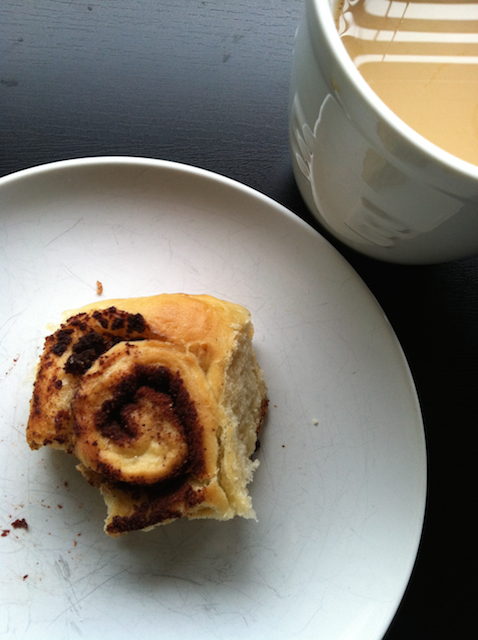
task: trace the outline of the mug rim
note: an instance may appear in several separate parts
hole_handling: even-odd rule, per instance
[[[329,49],[333,54],[342,71],[361,99],[372,111],[377,118],[384,120],[396,135],[406,139],[418,153],[424,154],[433,162],[440,165],[448,172],[452,172],[462,177],[470,178],[474,181],[478,180],[478,166],[464,160],[446,151],[423,136],[406,123],[387,106],[372,89],[357,69],[347,52],[338,33],[335,23],[333,7],[337,5],[337,0],[306,0],[313,9],[315,18],[318,25],[322,25],[321,34],[327,42]]]

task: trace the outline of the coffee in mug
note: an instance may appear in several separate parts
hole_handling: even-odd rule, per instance
[[[433,143],[462,160],[478,166],[478,1],[411,0],[407,2],[392,0],[341,0],[336,9],[336,25],[342,41],[351,59],[369,85],[382,101],[411,128]]]

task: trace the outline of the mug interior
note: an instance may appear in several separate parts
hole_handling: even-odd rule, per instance
[[[413,129],[396,115],[378,96],[368,84],[354,64],[341,40],[335,24],[336,0],[310,0],[319,31],[326,44],[336,66],[346,80],[358,100],[375,115],[377,119],[384,121],[395,134],[405,140],[419,154],[425,155],[429,161],[439,165],[448,173],[454,173],[478,181],[478,167],[449,153],[428,140]],[[355,120],[356,114],[352,104],[347,110],[351,119]]]

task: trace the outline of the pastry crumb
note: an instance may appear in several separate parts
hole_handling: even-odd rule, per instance
[[[98,280],[96,283],[96,287],[97,295],[102,295],[103,291],[103,286],[102,282]]]

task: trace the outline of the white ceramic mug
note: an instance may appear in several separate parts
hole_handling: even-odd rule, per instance
[[[291,86],[290,111],[290,138],[295,179],[308,207],[323,226],[345,244],[364,254],[390,262],[420,264],[443,262],[478,254],[478,167],[455,157],[426,140],[397,117],[375,94],[359,73],[340,40],[334,21],[335,0],[305,0],[304,12],[296,35]]]

